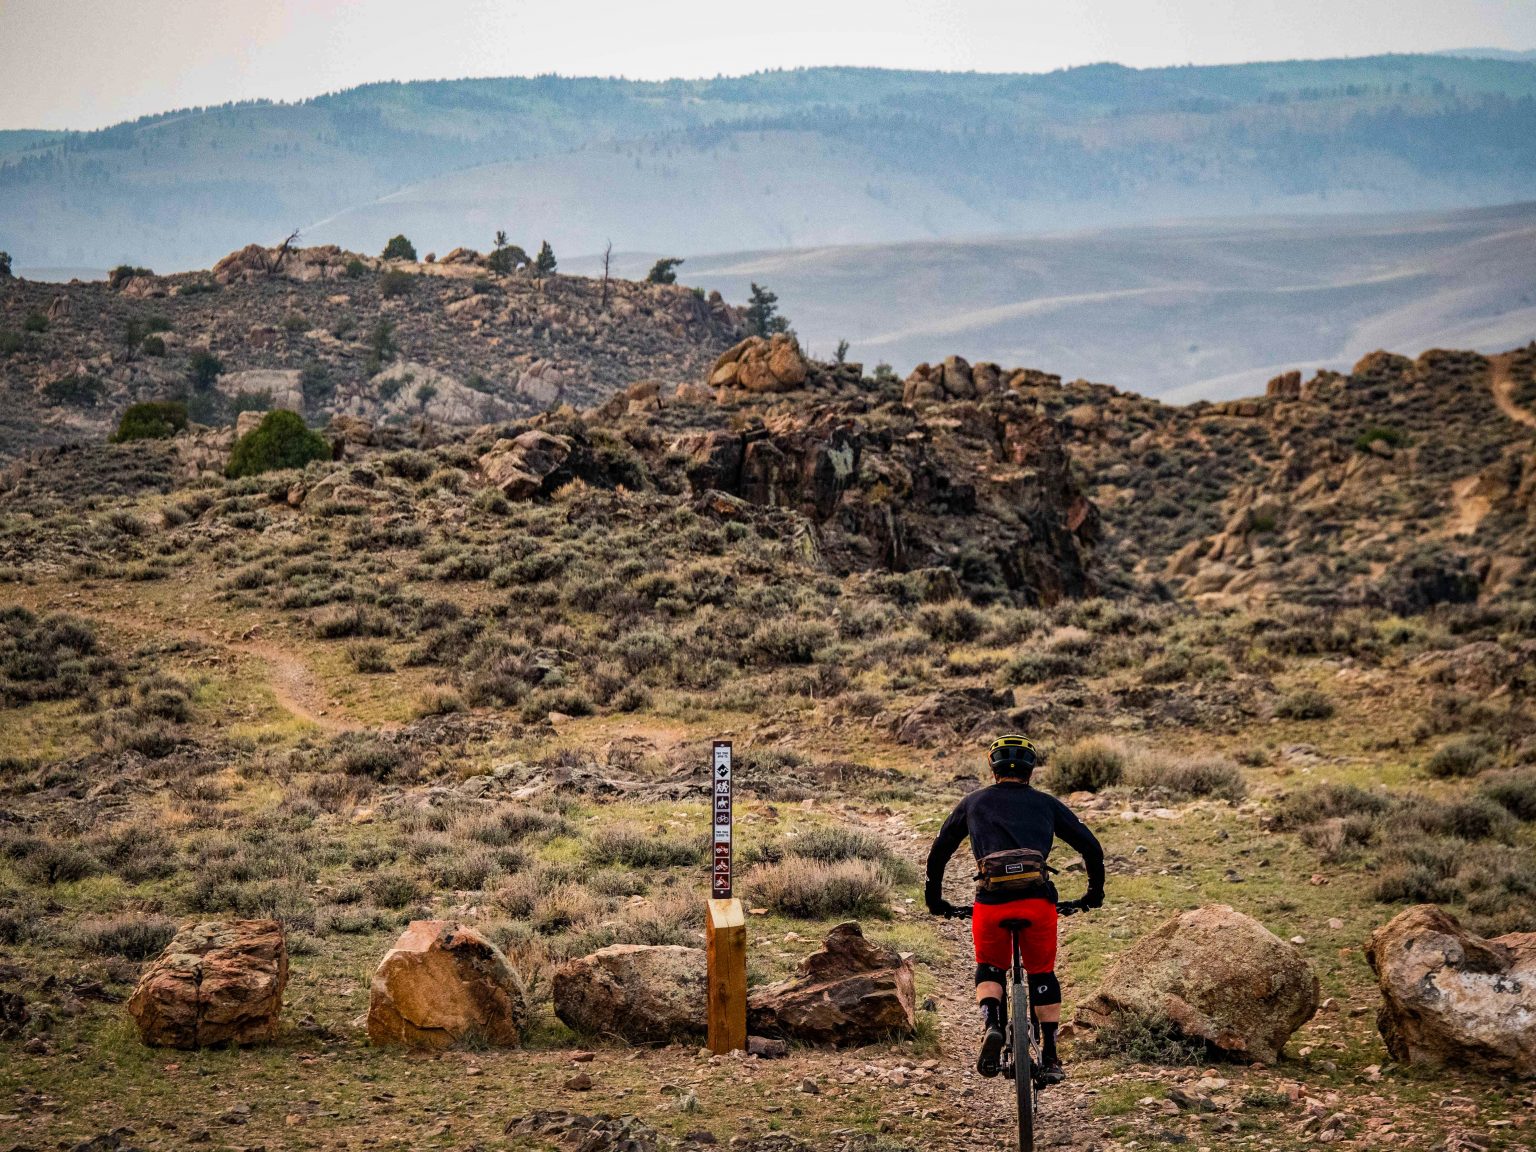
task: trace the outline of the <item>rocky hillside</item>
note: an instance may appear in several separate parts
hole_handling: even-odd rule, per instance
[[[0,423],[0,456],[13,455],[31,444],[104,438],[125,406],[137,400],[185,396],[195,418],[209,424],[229,421],[238,410],[289,407],[318,422],[342,413],[389,425],[423,418],[441,424],[477,424],[529,413],[565,402],[588,405],[637,380],[692,380],[745,332],[740,313],[715,296],[706,299],[683,287],[526,274],[494,275],[480,255],[462,249],[429,263],[381,262],[329,247],[287,251],[251,246],[222,260],[211,272],[164,276],[120,270],[109,283],[76,282],[63,286],[17,280],[0,282],[0,373],[6,401]]]
[[[1060,425],[1081,477],[1107,528],[1100,575],[1103,586],[1222,602],[1271,598],[1336,607],[1370,604],[1405,613],[1492,596],[1526,598],[1536,577],[1536,345],[1493,357],[1434,349],[1414,360],[1381,351],[1363,358],[1349,374],[1322,372],[1305,382],[1295,371],[1272,380],[1263,398],[1172,407],[1114,388],[951,358],[938,365],[920,365],[905,384],[904,397],[916,410],[961,420],[1000,393],[1016,393]]]

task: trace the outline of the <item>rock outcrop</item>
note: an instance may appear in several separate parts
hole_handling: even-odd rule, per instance
[[[1371,934],[1365,954],[1379,982],[1383,1002],[1378,1014],[1378,1027],[1393,1058],[1407,1064],[1483,1071],[1498,1075],[1536,1077],[1536,933],[1517,933],[1486,940],[1468,931],[1452,916],[1431,904],[1408,909]]]
[[[282,923],[274,920],[200,922],[181,927],[163,953],[143,974],[127,1005],[145,1045],[184,1049],[262,1043],[275,1038],[289,969]]]
[[[835,926],[820,949],[800,963],[798,977],[755,990],[749,997],[748,1026],[752,1034],[838,1046],[858,1045],[912,1034],[915,1029],[915,1002],[912,960],[889,949],[866,940],[858,923],[848,922]]]
[[[488,483],[512,499],[526,499],[541,492],[546,482],[560,470],[572,453],[572,442],[566,437],[534,429],[510,439],[499,440],[478,461]]]
[[[634,1043],[662,1043],[702,1036],[706,1032],[707,962],[703,950],[680,946],[612,945],[590,955],[572,959],[555,971],[552,984],[556,1015],[574,1030],[589,1035],[618,1037]]]
[[[717,361],[709,377],[710,386],[726,390],[735,389],[754,394],[790,391],[805,386],[810,372],[810,367],[800,350],[797,340],[789,334],[777,333],[766,339],[755,336],[748,337],[725,352]]]
[[[957,556],[965,557],[958,574],[968,593],[990,588],[1020,592],[1035,602],[1050,603],[1091,590],[1090,559],[1100,533],[1099,513],[1078,486],[1057,424],[1036,414],[1021,395],[1010,393],[897,423],[858,399],[819,404],[797,412],[777,412],[737,433],[719,429],[689,431],[673,439],[669,451],[684,460],[684,470],[695,493],[722,492],[757,506],[790,511],[814,532],[806,551],[838,573],[881,567],[899,571],[955,565]]]
[[[1171,918],[1122,952],[1106,975],[1100,990],[1079,1008],[1076,1019],[1085,1027],[1111,1026],[1129,1018],[1167,1027],[1186,1040],[1203,1042],[1215,1053],[1268,1064],[1277,1061],[1288,1038],[1314,1014],[1319,1004],[1319,984],[1313,969],[1296,947],[1278,938],[1255,920],[1224,905],[1208,905]]]
[[[372,1044],[441,1049],[467,1043],[512,1046],[520,1044],[528,1024],[528,1008],[522,981],[500,950],[476,930],[450,921],[413,921],[382,960],[372,979],[367,1031]]]

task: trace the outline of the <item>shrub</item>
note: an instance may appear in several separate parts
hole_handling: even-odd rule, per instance
[[[73,405],[93,408],[106,392],[105,385],[97,378],[87,373],[71,373],[47,383],[43,389],[44,398],[53,406]]]
[[[1526,771],[1506,773],[1490,779],[1483,784],[1482,794],[1500,805],[1513,816],[1522,821],[1536,821],[1536,772]]]
[[[676,836],[648,830],[634,824],[617,824],[600,829],[593,837],[587,849],[588,858],[600,865],[620,864],[637,869],[652,869],[703,864],[706,844],[698,837]]]
[[[402,270],[390,270],[381,277],[379,283],[379,290],[382,297],[388,299],[404,297],[410,295],[414,290],[416,277]]]
[[[179,401],[151,401],[132,405],[124,413],[112,438],[113,444],[137,440],[170,438],[187,427],[187,409],[185,404]]]
[[[877,836],[857,829],[844,826],[814,827],[786,840],[783,846],[783,854],[830,863],[848,860],[863,860],[877,865],[885,876],[895,883],[904,883],[912,880],[912,867],[906,860],[895,854],[885,842]],[[768,848],[764,855],[771,855],[773,850]]]
[[[1108,1058],[1169,1067],[1204,1063],[1212,1056],[1208,1046],[1203,1040],[1186,1037],[1166,1016],[1119,1011],[1091,1033],[1089,1049],[1093,1054]]]
[[[49,885],[77,881],[93,875],[100,871],[100,865],[94,856],[73,844],[59,841],[36,841],[16,863],[18,873],[25,879],[33,883]]]
[[[307,462],[331,459],[331,447],[323,437],[309,429],[297,413],[282,408],[268,413],[258,426],[239,440],[235,445],[226,469],[226,476],[236,478],[284,468],[302,468]]]
[[[24,331],[34,333],[42,333],[47,331],[49,327],[49,320],[45,314],[35,310],[27,313],[23,320],[22,326]]]
[[[1327,695],[1316,689],[1309,688],[1297,690],[1283,697],[1276,706],[1275,714],[1283,719],[1302,720],[1326,719],[1334,715],[1335,709],[1334,705]]]
[[[1237,802],[1246,795],[1247,784],[1237,763],[1221,756],[1207,756],[1182,759],[1143,753],[1135,757],[1128,771],[1127,782],[1137,789],[1162,795],[1177,800],[1211,797]]]
[[[222,361],[208,348],[197,348],[191,355],[188,362],[188,380],[197,391],[206,391],[213,387],[218,377],[225,370]]]
[[[1377,817],[1387,812],[1392,805],[1391,798],[1380,793],[1368,792],[1353,785],[1324,784],[1287,794],[1281,798],[1272,813],[1272,825],[1281,830],[1295,829],[1330,818],[1347,818],[1353,816]]]
[[[418,701],[416,708],[416,715],[421,718],[455,713],[464,711],[466,706],[464,700],[455,690],[443,688],[435,688],[427,690]]]
[[[20,352],[26,347],[26,341],[22,334],[11,330],[0,331],[0,355],[10,356]]]
[[[383,644],[374,641],[352,645],[348,652],[355,671],[361,674],[377,674],[388,673],[394,670],[388,656],[388,651]]]
[[[934,640],[946,643],[966,643],[976,640],[984,630],[985,617],[966,601],[951,601],[940,605],[924,606],[917,614],[917,625]]]
[[[336,767],[349,776],[364,776],[376,779],[384,779],[403,763],[403,754],[394,745],[378,740],[367,740],[345,748],[337,758]]]
[[[85,951],[101,955],[119,956],[140,961],[159,955],[175,934],[176,922],[169,918],[157,915],[121,915],[108,918],[87,920],[80,924],[74,934],[76,943]]]
[[[1361,451],[1371,451],[1371,445],[1377,442],[1382,442],[1395,449],[1404,445],[1407,441],[1407,434],[1398,429],[1387,427],[1372,427],[1361,433],[1354,441],[1354,447]]]
[[[1003,683],[1010,686],[1039,683],[1060,677],[1078,674],[1082,669],[1082,663],[1076,655],[1066,652],[1027,649],[1016,654],[1003,668],[1000,673]]]
[[[1060,793],[1083,791],[1096,792],[1120,784],[1124,776],[1126,760],[1125,750],[1117,743],[1102,737],[1093,737],[1079,741],[1053,754],[1050,759],[1048,780],[1053,791]]]
[[[152,334],[145,336],[140,346],[141,351],[146,355],[153,357],[163,357],[166,353],[166,346],[163,338],[158,335]]]
[[[1493,758],[1486,741],[1473,737],[1463,737],[1446,741],[1430,758],[1426,766],[1430,775],[1440,778],[1475,776],[1493,764]]]
[[[398,234],[388,241],[382,253],[382,259],[389,260],[405,260],[413,262],[417,261],[417,253],[412,243],[402,234]]]
[[[344,267],[344,272],[347,277],[351,279],[357,279],[363,276],[367,271],[367,266],[363,260],[354,256],[353,258],[348,261]]]
[[[756,867],[746,878],[746,886],[751,902],[781,914],[804,919],[825,919],[848,916],[888,916],[889,880],[876,866],[865,860],[847,860],[829,863],[794,856],[778,863]]]
[[[818,650],[832,641],[836,635],[831,627],[818,621],[789,619],[770,621],[759,626],[750,637],[749,648],[767,663],[811,664]]]

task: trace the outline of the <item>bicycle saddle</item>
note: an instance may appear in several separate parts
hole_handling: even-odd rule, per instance
[[[1022,931],[1031,926],[1032,922],[1026,918],[1010,918],[999,921],[999,927],[1006,931],[1010,931],[1017,930]]]

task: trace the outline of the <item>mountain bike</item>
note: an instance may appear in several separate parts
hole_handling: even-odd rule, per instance
[[[1028,979],[1021,959],[1020,936],[1031,924],[1027,918],[1000,920],[1000,926],[1010,934],[1012,960],[1009,985],[1004,987],[1005,1042],[1000,1067],[1001,1076],[1014,1082],[1018,1117],[1018,1152],[1034,1152],[1034,1139],[1040,1091],[1046,1087],[1040,1055],[1040,1035],[1030,1004]],[[1058,916],[1070,916],[1086,909],[1079,901],[1057,903]],[[970,919],[972,909],[967,905],[954,910],[953,918]]]

